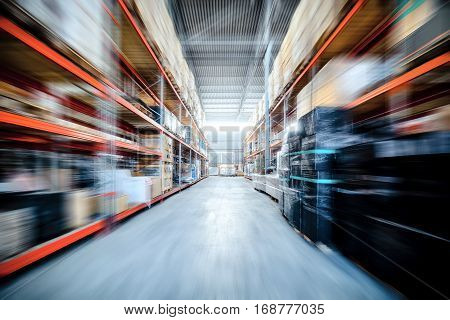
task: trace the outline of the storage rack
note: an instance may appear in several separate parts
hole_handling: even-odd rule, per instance
[[[121,73],[145,88],[145,92],[155,104],[165,107],[177,116],[182,124],[191,126],[193,133],[188,143],[179,135],[154,120],[143,110],[129,101],[127,94],[120,89],[119,85],[80,56],[68,45],[60,40],[31,16],[13,5],[7,9],[16,10],[15,14],[0,17],[0,29],[6,45],[18,48],[30,61],[22,64],[12,61],[10,67],[18,70],[23,74],[51,73],[54,77],[62,78],[78,83],[89,93],[82,99],[82,103],[93,104],[93,98],[109,102],[118,116],[136,128],[145,128],[173,139],[180,165],[182,154],[187,155],[190,164],[197,160],[201,163],[200,175],[195,181],[178,185],[145,203],[139,204],[117,214],[112,218],[102,218],[30,249],[6,260],[0,262],[0,277],[7,276],[65,247],[108,227],[111,222],[116,223],[191,186],[207,177],[207,141],[197,121],[191,112],[189,107],[182,99],[168,71],[164,69],[158,56],[147,41],[135,16],[124,1],[118,0],[115,10],[102,3],[103,8],[111,18],[115,26],[122,32],[132,32],[139,40],[140,44],[134,44],[137,51],[121,50],[118,46],[112,45],[111,59],[119,61],[125,65],[126,69],[122,68]],[[145,155],[152,157],[156,162],[162,158],[162,150],[145,147],[137,141],[116,138],[103,134],[102,129],[88,133],[61,125],[30,117],[26,115],[0,111],[0,124],[20,133],[16,136],[6,137],[9,141],[29,144],[33,147],[42,142],[48,143],[53,136],[63,137],[69,143],[61,142],[57,145],[72,150],[92,152],[109,152],[113,149],[116,154]],[[149,83],[155,81],[155,77],[159,77],[162,89],[159,95],[152,91]],[[46,34],[46,38],[38,38],[39,31]],[[168,84],[171,90],[164,90],[164,84]],[[198,136],[199,144],[192,136]],[[18,17],[25,18],[26,24]]]
[[[289,170],[282,167],[277,177],[283,196],[274,198],[280,202],[280,208],[289,223],[311,242],[323,244],[339,251],[402,292],[417,294],[418,287],[423,285],[420,292],[445,297],[445,286],[441,286],[441,278],[446,272],[445,267],[440,269],[441,248],[447,245],[447,236],[440,237],[443,218],[427,218],[423,212],[439,212],[441,201],[445,201],[445,192],[441,195],[441,172],[446,170],[439,164],[448,162],[448,149],[440,148],[448,139],[448,122],[444,125],[448,108],[448,68],[450,60],[448,49],[448,3],[416,1],[401,1],[396,8],[381,8],[387,2],[368,0],[350,2],[354,5],[306,64],[285,87],[269,108],[271,127],[265,128],[266,119],[259,120],[244,140],[246,164],[261,164],[248,179],[253,179],[253,187],[270,195],[264,182],[273,175],[262,176],[265,172],[263,158],[268,145],[271,150],[271,158],[280,147],[280,143],[273,140],[262,145],[259,138],[267,130],[272,133],[288,129],[291,123],[303,124],[309,132],[292,133],[293,139],[285,143],[295,151],[282,149],[281,154],[290,161]],[[344,103],[324,106],[310,102],[310,110],[297,119],[297,105],[293,99],[307,85],[311,84],[314,78],[330,60],[337,56],[347,62],[353,57],[355,62],[378,58],[377,67],[382,69],[387,65],[390,70],[376,71],[384,74],[380,81],[375,72],[370,84]],[[321,130],[317,128],[319,121],[311,117],[326,109],[339,112],[342,118],[349,116],[339,124],[325,123]],[[315,139],[320,133],[326,147],[314,149]],[[303,156],[309,154],[333,155],[329,159],[318,157],[314,160]],[[343,140],[342,144],[334,141],[337,137]],[[419,12],[408,17],[417,7]],[[344,133],[334,129],[349,130]],[[294,146],[300,140],[301,147]],[[421,265],[416,261],[428,261]],[[433,191],[431,185],[439,186]],[[387,147],[378,149],[380,144]],[[410,273],[404,270],[416,270]]]
[[[312,76],[320,70],[331,58],[340,54],[346,54],[350,56],[360,54],[363,50],[375,52],[373,46],[380,46],[386,34],[386,30],[397,21],[403,12],[407,10],[407,6],[386,16],[386,14],[376,1],[368,0],[353,1],[353,5],[343,17],[341,21],[333,31],[317,49],[307,65],[303,69],[299,68],[293,78],[279,94],[269,109],[271,127],[266,129],[272,134],[282,132],[296,119],[296,109],[295,96],[302,89]],[[351,109],[369,104],[371,100],[383,95],[394,89],[447,64],[450,57],[448,53],[443,53],[402,74],[396,76],[386,83],[382,84],[343,107],[347,109]],[[271,141],[259,146],[258,150],[253,150],[250,145],[258,140],[258,135],[263,135],[265,131],[265,119],[264,114],[254,127],[244,139],[245,153],[244,158],[245,163],[253,162],[257,157],[263,159],[266,146],[270,143],[271,160],[282,145],[279,141]],[[263,167],[258,170],[264,174]]]
[[[363,17],[365,16],[364,0],[357,0],[344,16],[341,21],[333,31],[317,50],[307,65],[302,69],[298,67],[293,79],[281,91],[278,97],[274,100],[274,104],[269,108],[269,112],[271,127],[266,129],[270,132],[275,129],[278,133],[282,133],[290,124],[292,119],[295,115],[296,108],[295,104],[290,101],[290,98],[294,96],[293,92],[298,92],[306,83],[305,79],[309,76],[312,69],[319,64],[324,65],[326,61],[330,60],[334,53],[330,48],[333,43],[338,42],[343,42],[358,41],[355,38],[349,39],[348,34],[349,30],[353,31],[359,27],[364,27],[363,30],[368,29]],[[267,141],[264,146],[259,145],[258,150],[248,153],[244,157],[244,161],[250,161],[256,157],[260,158],[260,162],[263,163],[264,153],[267,146],[270,148],[271,156],[281,148],[281,141]],[[244,143],[247,152],[249,150],[248,145],[255,142],[258,135],[265,133],[265,116],[263,115],[261,119],[257,121],[254,127],[244,139]],[[262,167],[259,171],[263,174],[266,170]],[[347,47],[351,44],[346,43],[340,47]],[[361,30],[358,35],[361,39],[362,35]],[[282,107],[283,110],[278,110]]]

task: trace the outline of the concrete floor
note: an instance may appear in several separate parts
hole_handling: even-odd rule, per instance
[[[292,229],[280,214],[276,204],[267,196],[252,189],[251,182],[241,178],[210,177],[129,220],[108,234],[98,236],[34,267],[1,287],[0,297],[5,299],[377,299],[396,298],[395,294],[349,262],[335,254],[326,254],[309,244]]]

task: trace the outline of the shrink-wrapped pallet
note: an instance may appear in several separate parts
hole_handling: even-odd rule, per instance
[[[374,87],[391,74],[390,61],[382,61],[379,57],[366,57],[357,59],[353,58],[337,57],[326,64],[314,77],[311,82],[304,86],[297,96],[297,119],[306,114],[316,107],[341,107],[346,105],[356,99],[369,90]]]
[[[295,71],[307,63],[314,52],[314,48],[322,37],[330,32],[336,25],[339,21],[339,16],[341,11],[347,0],[325,0],[321,1],[311,0],[303,0],[299,4],[295,12],[292,17],[290,25],[273,65],[269,87],[271,103],[281,94],[284,87],[293,79]]]
[[[151,40],[151,44],[157,51],[162,61],[163,66],[173,78],[175,84],[179,89],[180,95],[187,105],[188,109],[192,109],[192,104],[195,100],[199,100],[193,74],[190,69],[184,58],[182,48],[179,40],[171,17],[168,10],[166,1],[160,0],[149,1],[141,0],[134,0],[138,13],[142,19],[149,39]]]

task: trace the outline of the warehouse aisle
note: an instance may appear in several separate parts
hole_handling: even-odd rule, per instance
[[[2,298],[13,299],[339,299],[381,299],[395,297],[393,293],[344,260],[324,254],[306,242],[290,227],[279,213],[276,203],[252,189],[251,182],[241,178],[210,177],[131,219],[108,234],[96,237],[77,247],[34,268],[3,287],[0,293]]]

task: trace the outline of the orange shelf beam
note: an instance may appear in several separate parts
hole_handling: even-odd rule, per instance
[[[30,118],[25,116],[13,114],[8,112],[0,111],[0,123],[5,123],[23,127],[31,128],[37,130],[56,134],[83,140],[100,143],[105,143],[106,139],[93,135],[81,132],[58,125],[54,124],[44,121]]]
[[[97,95],[104,99],[109,95],[111,95],[113,100],[143,119],[159,130],[164,132],[165,134],[178,141],[205,159],[207,157],[174,135],[134,106],[122,97],[113,93],[109,92],[107,87],[88,73],[57,52],[16,25],[6,18],[0,16],[0,29],[2,29],[42,55],[49,60],[53,62],[93,87],[98,90]]]
[[[61,135],[77,139],[98,143],[107,143],[106,139],[95,135],[89,134],[44,121],[2,111],[0,111],[0,123],[4,123],[34,129],[40,131]],[[130,150],[137,151],[151,155],[162,156],[162,153],[158,151],[154,151],[148,148],[130,143],[119,141],[115,141],[115,145],[118,147]]]
[[[24,252],[4,261],[0,262],[0,278],[8,276],[70,245],[82,239],[92,235],[106,228],[107,226],[107,219],[102,219],[68,233],[39,245],[36,246]],[[114,216],[112,222],[118,222],[148,207],[147,204],[143,203],[122,212]],[[193,185],[206,178],[207,177],[202,177],[194,182],[178,188],[176,188],[167,193],[155,198],[151,200],[151,204],[158,202],[176,193]]]
[[[366,0],[357,0],[355,4],[352,8],[342,20],[325,42],[313,57],[308,64],[298,76],[295,80],[286,91],[270,112],[271,115],[292,91],[297,84],[314,65],[323,53],[343,30],[348,24],[353,17],[362,7],[365,1]],[[262,121],[247,138],[246,141],[248,141],[262,124],[265,121]]]
[[[259,154],[260,153],[264,152],[265,150],[266,149],[262,149],[257,151],[256,151],[252,153],[251,154],[246,156],[245,159],[247,159],[255,156]]]
[[[414,79],[450,62],[450,53],[445,53],[417,67],[394,79],[355,100],[344,107],[346,109],[351,109],[356,107],[384,93],[408,82]]]
[[[88,73],[77,66],[72,62],[55,51],[16,25],[6,18],[2,17],[0,19],[0,28],[2,29],[33,49],[71,73],[89,84],[104,94],[107,94],[107,87],[101,83]]]
[[[270,145],[270,148],[274,148],[279,147],[282,143],[281,139],[280,141],[274,143]]]
[[[69,233],[32,248],[10,259],[0,262],[0,278],[7,276],[19,270],[56,252],[74,243],[99,231],[105,228],[106,224],[105,220],[100,220]]]
[[[196,128],[200,133],[206,142],[203,132],[199,129],[193,116],[187,107],[174,86],[171,81],[163,67],[154,51],[151,47],[146,38],[140,29],[132,14],[123,0],[117,0],[122,10],[143,44],[152,57],[157,66],[161,73],[169,84],[175,94],[180,102],[183,106],[190,117],[194,120],[193,122]]]
[[[365,0],[358,0],[352,8],[342,20],[336,28],[321,47],[296,79],[291,85],[288,90],[284,93],[282,97],[275,106],[271,113],[273,112],[292,91],[297,83],[301,80],[306,73],[312,68],[323,53],[343,30],[347,25],[355,14],[359,11],[364,4]]]

